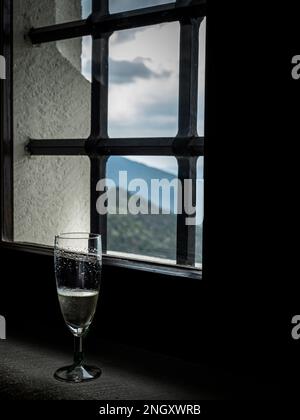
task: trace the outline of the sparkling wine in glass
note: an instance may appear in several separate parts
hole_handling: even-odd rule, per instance
[[[97,234],[85,233],[63,233],[55,237],[54,259],[55,265],[55,273],[58,297],[61,311],[67,326],[74,336],[74,361],[72,365],[60,368],[56,371],[54,375],[56,379],[69,382],[80,382],[92,380],[100,376],[101,370],[97,367],[85,365],[83,361],[82,338],[87,332],[95,314],[98,298],[101,279],[102,256],[101,241],[101,236]]]

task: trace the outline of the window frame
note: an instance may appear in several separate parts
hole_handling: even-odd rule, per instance
[[[91,231],[100,232],[103,236],[103,247],[106,251],[107,227],[106,215],[100,216],[96,211],[96,200],[100,197],[95,187],[98,180],[105,175],[108,157],[117,155],[174,156],[178,163],[178,178],[182,180],[188,178],[193,179],[193,200],[195,205],[197,160],[199,156],[204,156],[204,139],[207,131],[205,110],[205,136],[199,138],[197,130],[199,32],[200,25],[206,15],[206,0],[177,0],[173,3],[109,15],[109,0],[99,2],[93,0],[93,11],[87,19],[39,28],[32,28],[29,32],[28,37],[32,44],[37,44],[91,35],[93,48],[92,53],[99,60],[92,60],[91,134],[88,139],[61,139],[49,140],[29,139],[26,149],[32,155],[46,156],[65,155],[82,155],[90,157],[91,167]],[[114,31],[167,22],[178,21],[180,25],[179,88],[178,132],[174,138],[127,138],[123,139],[109,138],[107,129],[108,121],[107,111],[108,107],[108,51],[109,39]],[[6,80],[1,82],[1,230],[0,247],[52,255],[54,248],[41,245],[13,242],[13,165],[12,52],[12,3],[8,0],[1,0],[1,45],[1,54],[6,58],[7,74]],[[104,264],[181,276],[202,279],[202,270],[195,268],[196,227],[184,224],[187,216],[184,212],[177,216],[176,265],[161,264],[150,261],[139,261],[104,254]],[[96,82],[101,79],[103,83]]]

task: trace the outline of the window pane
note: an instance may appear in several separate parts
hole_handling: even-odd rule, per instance
[[[196,203],[196,265],[198,266],[202,264],[202,239],[203,225],[203,221],[204,213],[203,215],[204,207],[204,194],[203,165],[204,161],[203,157],[199,157],[197,163],[197,180]]]
[[[204,136],[204,111],[205,89],[205,58],[206,36],[206,17],[202,22],[200,27],[199,36],[199,59],[198,82],[198,136]]]
[[[15,37],[14,50],[14,124],[15,143],[18,151],[22,155],[24,144],[28,138],[48,139],[55,138],[87,138],[90,133],[90,106],[91,84],[89,80],[90,76],[91,48],[91,38],[87,37],[44,44],[39,47],[28,46],[22,38]]]
[[[174,3],[174,0],[121,0],[109,0],[109,3],[110,13],[117,13],[125,11],[143,8],[165,4],[170,3]]]
[[[175,136],[178,128],[178,98],[179,44],[179,24],[175,22],[143,28],[115,32],[110,41],[109,86],[109,136],[114,137],[152,137]]]
[[[60,232],[79,231],[89,231],[90,197],[90,166],[88,157],[52,157],[43,156],[39,157],[24,157],[15,161],[14,175],[15,179],[14,194],[14,241],[28,242],[49,245],[53,245],[55,235]]]
[[[176,254],[176,216],[175,212],[177,208],[177,192],[172,183],[178,175],[177,159],[170,157],[112,157],[108,160],[107,169],[107,178],[113,182],[109,186],[108,199],[108,254],[131,254],[132,258],[141,257],[145,258],[153,257],[157,259],[166,259],[175,264]],[[159,181],[164,187],[156,187]]]

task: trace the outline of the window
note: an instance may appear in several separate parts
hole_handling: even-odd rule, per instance
[[[18,0],[14,3],[14,44],[13,101],[14,123],[14,220],[6,220],[4,240],[50,245],[56,230],[89,230],[103,234],[103,251],[112,257],[150,260],[154,262],[189,267],[200,267],[202,262],[204,99],[205,0],[153,1],[141,2],[104,0],[100,2],[84,0],[47,2],[47,7],[43,7],[44,1],[25,2]],[[153,178],[158,182],[167,180],[171,185],[166,196],[170,198],[169,206],[165,205],[165,196],[153,198],[151,187]],[[136,193],[128,185],[121,189],[117,174],[126,171],[130,183],[139,178],[147,190],[147,196],[140,184]],[[127,205],[134,202],[137,208],[151,208],[155,214],[123,214],[124,203],[120,198],[122,191]],[[99,210],[99,202],[105,203],[106,213]],[[22,34],[32,26],[26,39]],[[102,185],[100,181],[105,178],[106,182]],[[114,186],[108,184],[115,180]]]

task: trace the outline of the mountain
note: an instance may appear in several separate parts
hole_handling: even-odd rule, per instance
[[[174,192],[172,189],[170,196],[170,200],[168,203],[168,197],[150,197],[151,180],[156,179],[160,180],[165,179],[170,182],[177,177],[168,172],[148,166],[147,165],[132,161],[123,157],[113,157],[108,160],[107,167],[107,177],[112,180],[113,180],[117,187],[127,189],[127,185],[122,185],[125,181],[124,177],[120,178],[119,171],[127,171],[127,182],[129,183],[135,179],[140,179],[146,182],[148,191],[145,194],[143,190],[139,191],[139,195],[145,199],[154,203],[158,207],[174,212],[175,198]]]
[[[121,210],[127,209],[127,201],[133,195],[139,195],[139,206],[148,207],[151,199],[157,209],[166,208],[164,200],[155,200],[149,194],[143,194],[142,190],[135,192],[126,192],[127,185],[123,185],[124,179],[119,180],[119,171],[127,171],[127,182],[137,179],[141,179],[145,181],[150,192],[151,179],[164,179],[171,181],[176,177],[165,171],[158,169],[121,157],[114,157],[109,159],[107,166],[107,177],[115,183],[116,188],[111,188],[109,192],[109,200],[108,200],[110,211],[108,215],[108,249],[112,251],[166,259],[172,260],[176,260],[176,244],[177,216],[172,212],[169,214],[138,214],[136,215],[128,214],[111,214],[113,209],[117,213]],[[202,224],[196,227],[196,263],[202,263]],[[174,208],[175,198],[172,193],[169,207]],[[116,197],[116,208],[112,205]],[[124,193],[119,195],[119,192]]]
[[[113,190],[111,188],[108,196],[109,212],[107,221],[108,225],[108,249],[115,252],[124,253],[174,260],[176,259],[176,242],[177,218],[175,214],[139,214],[135,215],[129,214],[118,214],[127,210],[127,201],[133,194],[127,193],[120,194],[120,188]],[[196,263],[202,263],[202,225],[196,227]],[[149,207],[149,202],[143,198],[139,196],[139,205],[145,208]],[[120,202],[118,199],[119,195],[121,198]]]
[[[176,215],[140,215],[108,215],[108,250],[122,253],[127,253],[145,256],[174,260],[176,259]],[[196,227],[196,263],[202,263],[202,225]]]

